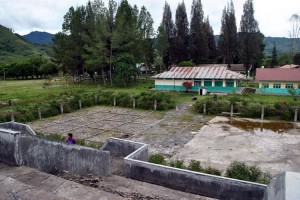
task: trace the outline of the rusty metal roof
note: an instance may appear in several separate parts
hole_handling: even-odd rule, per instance
[[[242,74],[228,70],[227,71],[227,66],[223,66],[217,65],[219,66],[215,66],[211,65],[213,66],[190,67],[173,67],[169,70],[153,76],[150,78],[157,79],[174,79],[172,78],[179,79],[246,79],[246,76]]]

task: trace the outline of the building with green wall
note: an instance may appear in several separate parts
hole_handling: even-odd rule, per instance
[[[173,67],[169,70],[156,75],[151,77],[151,78],[155,80],[155,89],[159,90],[178,91],[184,91],[187,89],[183,86],[183,82],[187,81],[192,83],[192,87],[189,91],[199,91],[199,89],[203,88],[207,90],[207,92],[218,92],[233,93],[237,92],[240,87],[241,80],[245,80],[246,76],[242,74],[228,70],[226,65],[206,65],[199,67]]]

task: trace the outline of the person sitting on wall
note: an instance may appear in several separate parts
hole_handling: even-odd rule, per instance
[[[66,141],[66,143],[72,144],[76,144],[76,140],[73,138],[73,134],[72,133],[68,133],[68,137]]]

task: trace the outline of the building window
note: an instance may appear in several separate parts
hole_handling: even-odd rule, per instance
[[[194,86],[201,86],[201,81],[194,81]]]
[[[293,88],[293,84],[286,84],[285,88],[288,89]]]
[[[262,88],[269,88],[269,83],[262,83]]]
[[[273,88],[281,88],[281,84],[277,83],[274,83],[273,86]]]
[[[210,80],[205,80],[204,82],[204,86],[212,86],[212,81]]]
[[[234,87],[234,81],[226,81],[226,87]]]
[[[218,87],[222,87],[223,85],[223,81],[221,80],[215,80],[215,86]]]

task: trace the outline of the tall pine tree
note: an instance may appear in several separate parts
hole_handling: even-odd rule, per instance
[[[234,63],[234,60],[236,60],[238,55],[238,41],[237,30],[235,14],[234,6],[232,0],[231,0],[230,4],[224,7],[221,23],[222,24],[219,42],[219,53],[222,58],[223,58],[223,62],[228,64],[229,69],[230,65]]]
[[[214,63],[216,56],[216,45],[214,37],[214,33],[209,21],[209,17],[207,17],[204,22],[205,32],[207,41],[208,49],[208,58],[207,62],[210,63]]]
[[[278,65],[278,58],[276,44],[274,41],[273,50],[272,48],[272,53],[271,68],[272,68]]]
[[[180,63],[181,62],[189,59],[188,50],[189,52],[189,26],[187,17],[185,4],[183,0],[180,4],[179,2],[176,12],[175,22],[175,26],[174,49],[174,58],[176,63]]]
[[[241,28],[239,35],[240,45],[240,53],[245,66],[246,71],[247,75],[249,71],[255,71],[255,69],[258,65],[259,60],[261,56],[261,50],[263,50],[262,46],[262,35],[259,30],[257,21],[255,20],[254,15],[253,1],[251,0],[246,0],[246,1],[243,8],[243,13],[240,24],[240,30]]]
[[[174,23],[172,19],[172,13],[170,7],[170,6],[166,1],[165,3],[161,25],[160,25],[163,30],[160,31],[160,33],[166,34],[168,41],[168,45],[165,46],[167,46],[163,56],[163,61],[165,65],[165,66],[169,67],[173,62],[173,56],[174,52],[173,48],[174,30]],[[162,45],[160,44],[159,44],[157,45]]]
[[[191,16],[190,35],[190,52],[192,61],[196,64],[198,64],[206,62],[209,56],[209,53],[208,40],[204,23],[204,14],[202,6],[201,0],[193,0],[191,12]]]

